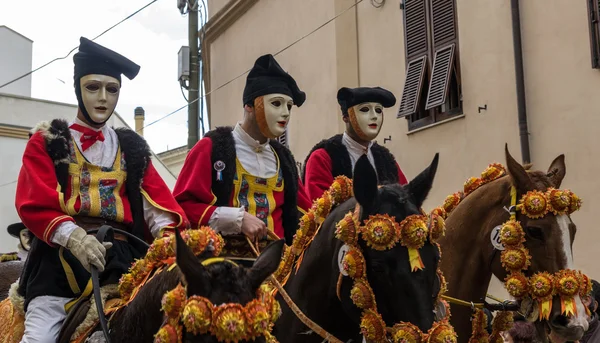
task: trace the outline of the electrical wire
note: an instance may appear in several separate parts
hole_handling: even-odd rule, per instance
[[[74,48],[66,55],[63,57],[56,58],[39,67],[20,76],[2,85],[0,85],[0,89],[13,83],[44,68],[54,62],[60,60],[65,59],[74,51],[79,47],[79,45]],[[137,14],[158,0],[153,0],[147,4],[126,17],[117,23],[113,25],[92,39],[91,40],[93,41],[100,37],[125,21],[129,19]]]

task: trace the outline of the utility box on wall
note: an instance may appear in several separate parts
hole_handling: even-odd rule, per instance
[[[188,46],[182,46],[179,51],[178,56],[178,81],[189,80],[190,70],[190,51]]]

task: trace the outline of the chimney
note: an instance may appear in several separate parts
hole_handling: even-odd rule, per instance
[[[135,126],[135,130],[139,135],[143,137],[143,133],[145,114],[145,110],[141,107],[136,107],[134,111]]]

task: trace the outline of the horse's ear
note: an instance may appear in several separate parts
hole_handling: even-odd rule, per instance
[[[413,179],[408,185],[408,189],[415,199],[417,207],[420,208],[427,197],[432,187],[435,176],[437,170],[439,159],[439,153],[436,153],[430,165]]]
[[[513,158],[508,149],[508,145],[506,143],[505,147],[505,151],[508,173],[512,177],[513,183],[515,187],[523,192],[529,191],[535,189],[535,187],[527,172],[524,167]]]
[[[554,188],[559,188],[566,174],[565,156],[562,154],[557,157],[554,160],[551,164],[548,170],[547,174],[553,184]]]
[[[378,187],[377,185],[378,181],[376,172],[372,166],[366,154],[364,154],[358,159],[354,168],[353,177],[353,189],[356,200],[368,214],[370,208],[374,205],[378,192]]]
[[[188,286],[188,291],[194,294],[204,288],[204,280],[208,280],[208,272],[182,238],[178,229],[175,230],[176,244],[176,262]]]
[[[256,289],[272,274],[276,271],[279,266],[282,257],[282,253],[284,245],[284,240],[283,239],[270,243],[257,258],[249,272],[250,282],[252,289]]]

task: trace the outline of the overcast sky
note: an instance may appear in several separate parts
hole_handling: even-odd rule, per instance
[[[174,0],[159,0],[131,18],[94,41],[125,56],[141,66],[139,75],[132,81],[124,77],[120,98],[116,111],[133,127],[133,109],[141,105],[146,110],[146,125],[186,104],[177,80],[177,54],[181,46],[188,45],[188,17],[181,15]],[[79,44],[80,35],[91,39],[151,1],[149,0],[104,0],[100,1],[80,0],[46,0],[16,1],[0,0],[0,25],[5,25],[33,40],[33,65],[34,69],[57,57],[62,57]],[[73,52],[68,58],[55,62],[32,75],[32,97],[75,104],[76,100],[73,87]],[[152,149],[157,153],[187,144],[187,109],[183,109],[170,117],[144,129],[144,134]]]

